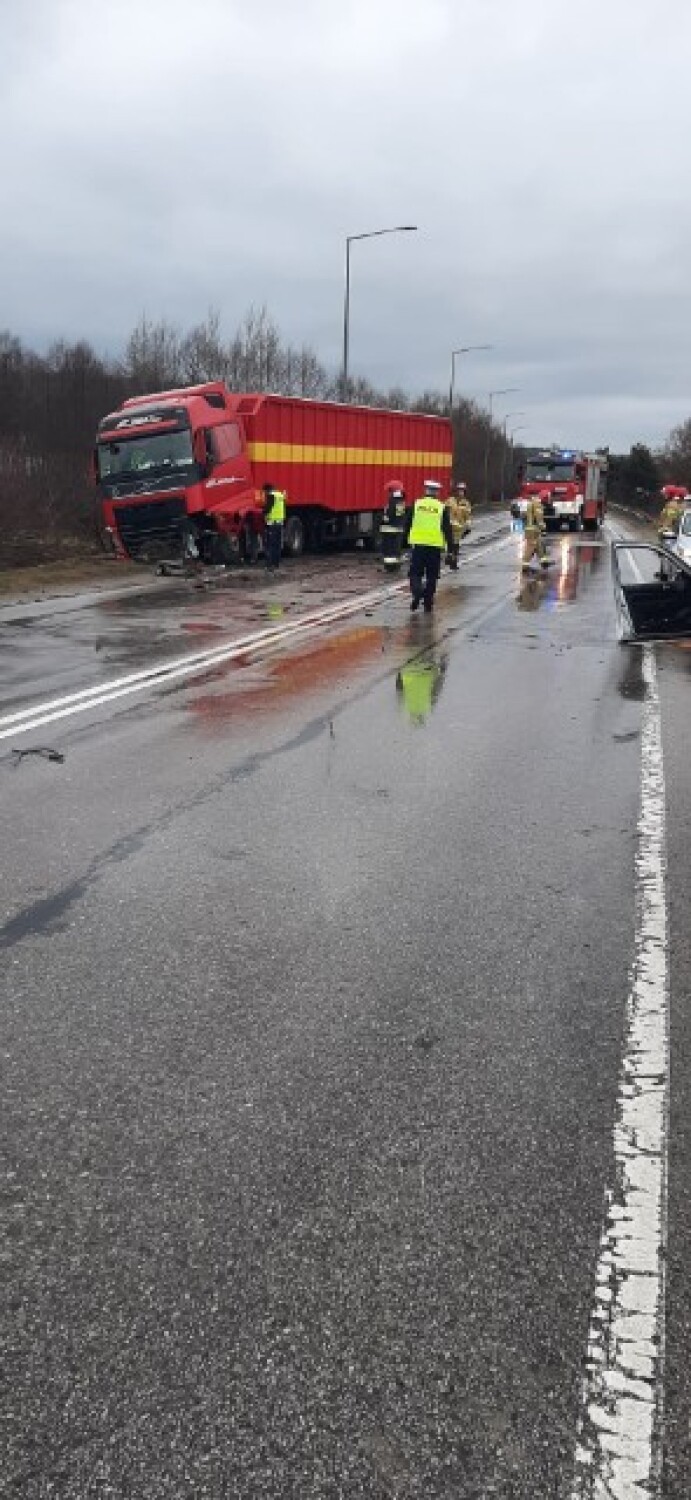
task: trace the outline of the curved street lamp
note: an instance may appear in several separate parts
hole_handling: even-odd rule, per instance
[[[453,417],[454,396],[455,384],[455,361],[457,356],[470,352],[490,350],[495,346],[488,344],[480,344],[482,345],[463,346],[451,351],[451,366],[449,400],[449,418]]]
[[[344,310],[343,355],[342,383],[343,387],[343,400],[347,399],[349,383],[349,330],[350,308],[350,250],[351,244],[357,241],[398,233],[417,232],[417,226],[407,225],[402,225],[351,235],[346,238],[345,283]]]
[[[494,397],[518,391],[520,387],[508,387],[493,390],[488,393],[489,397],[489,420],[486,438],[484,460],[484,481],[483,492],[485,504],[488,500],[489,459]]]

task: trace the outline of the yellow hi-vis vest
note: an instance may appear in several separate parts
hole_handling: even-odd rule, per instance
[[[272,506],[266,517],[266,524],[281,524],[285,521],[286,513],[286,500],[285,493],[279,490],[272,490]]]
[[[444,508],[443,501],[427,496],[415,501],[413,519],[409,535],[409,545],[414,546],[424,546],[438,548],[442,550],[447,546],[442,528],[442,520]]]

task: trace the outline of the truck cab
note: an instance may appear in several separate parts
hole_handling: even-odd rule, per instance
[[[178,556],[199,557],[208,562],[224,562],[255,546],[263,523],[261,499],[255,489],[243,422],[234,410],[222,383],[209,384],[129,399],[100,421],[94,455],[94,471],[101,501],[104,533],[117,553],[147,562]]]

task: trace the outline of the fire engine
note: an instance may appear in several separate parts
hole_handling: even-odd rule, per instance
[[[605,514],[608,455],[606,450],[590,453],[566,449],[535,450],[528,454],[521,476],[519,495],[512,503],[512,514],[524,517],[529,499],[541,499],[547,527],[560,527],[566,523],[572,532],[584,529],[595,531],[601,525]]]

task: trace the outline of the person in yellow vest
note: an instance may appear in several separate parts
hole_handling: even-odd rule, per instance
[[[431,613],[444,553],[453,549],[453,538],[449,508],[441,499],[441,486],[437,481],[429,479],[424,482],[423,495],[415,502],[406,519],[405,539],[412,550],[409,576],[411,595],[411,610],[416,611],[423,600],[425,612]]]
[[[285,492],[276,488],[270,483],[263,485],[264,501],[264,515],[266,568],[272,570],[279,568],[283,542],[283,530],[286,517],[287,499]]]
[[[549,559],[545,548],[544,535],[546,529],[541,498],[532,496],[527,503],[525,518],[525,542],[523,562],[524,567],[529,566],[534,557],[542,567],[547,566]]]

